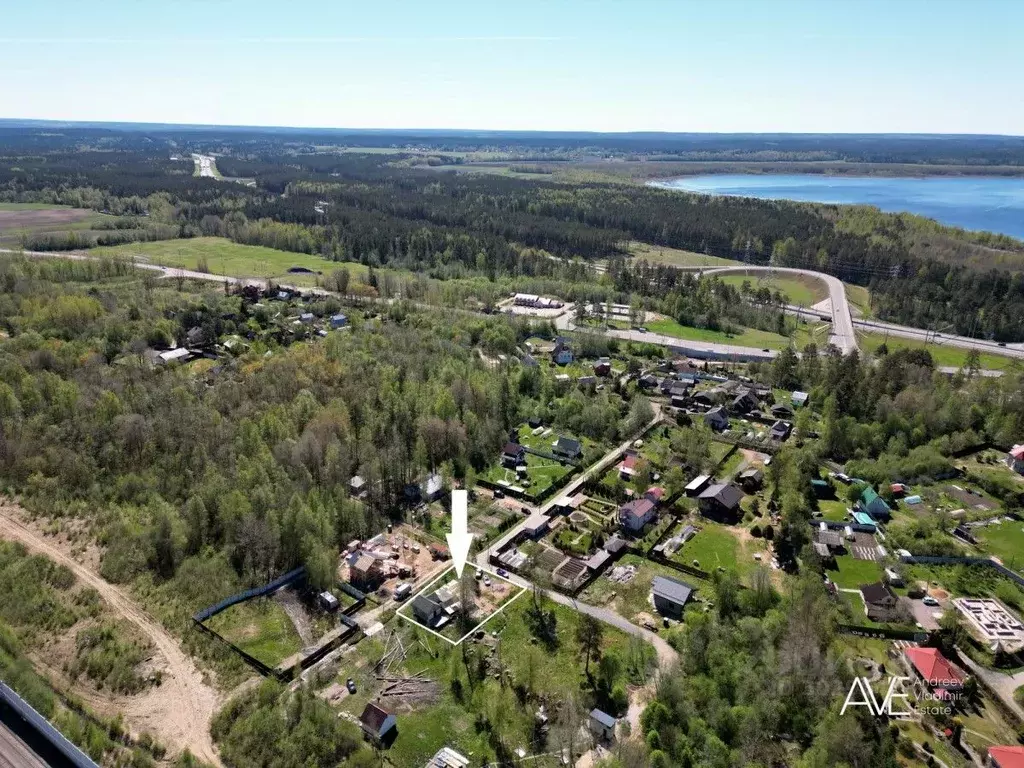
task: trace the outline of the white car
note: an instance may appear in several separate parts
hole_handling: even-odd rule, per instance
[[[938,600],[931,596],[925,596],[922,601],[924,605],[932,607],[938,606],[939,604]]]

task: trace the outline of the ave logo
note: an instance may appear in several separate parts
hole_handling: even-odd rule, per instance
[[[904,691],[904,683],[911,678],[895,676],[890,678],[888,689],[884,698],[879,702],[871,686],[868,677],[855,677],[844,703],[840,715],[845,714],[849,707],[860,706],[867,707],[872,714],[897,718],[906,718],[915,714],[914,710],[907,708],[894,709],[894,700],[898,699],[907,700],[908,696]]]

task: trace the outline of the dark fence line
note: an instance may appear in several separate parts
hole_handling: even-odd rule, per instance
[[[710,573],[696,567],[684,564],[657,554],[652,554],[648,559],[659,564],[680,572],[705,580],[709,580],[713,577]],[[636,554],[643,556],[638,550]]]
[[[882,627],[871,627],[859,625],[839,624],[838,628],[841,633],[871,637],[901,640],[908,640],[918,642],[924,642],[928,640],[929,634],[910,630]]]
[[[582,466],[581,462],[549,452],[523,445],[524,452],[543,458],[560,462],[561,463],[568,464],[578,468]]]
[[[242,650],[237,646],[198,620],[195,624],[197,628],[222,643],[238,655],[249,665],[259,673],[265,677],[279,677],[274,669]]]
[[[250,589],[229,597],[214,605],[200,611],[193,615],[193,622],[201,623],[222,611],[234,605],[269,593],[295,582],[305,576],[305,567],[299,567],[277,578],[264,586]]]

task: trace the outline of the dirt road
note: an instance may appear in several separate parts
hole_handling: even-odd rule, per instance
[[[116,612],[132,623],[148,638],[165,662],[161,684],[134,698],[124,716],[131,728],[150,732],[175,753],[188,749],[196,756],[215,765],[222,765],[209,732],[209,723],[219,704],[219,697],[215,690],[205,682],[202,675],[174,638],[119,588],[111,584],[64,552],[57,543],[36,532],[24,524],[17,508],[4,502],[0,507],[0,537],[22,543],[29,551],[43,555],[69,568],[81,582],[95,589]]]

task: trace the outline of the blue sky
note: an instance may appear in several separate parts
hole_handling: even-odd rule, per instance
[[[887,0],[747,0],[662,0],[434,1],[174,0],[61,0],[12,2],[0,14],[0,117],[339,127],[588,130],[1024,133],[1024,3],[1013,0]]]

